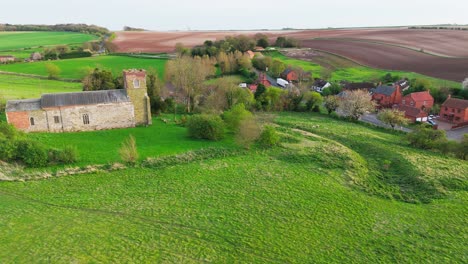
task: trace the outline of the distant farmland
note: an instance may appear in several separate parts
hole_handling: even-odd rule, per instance
[[[294,37],[303,41],[303,46],[344,56],[361,64],[380,69],[415,72],[434,77],[459,82],[468,76],[468,51],[467,47],[468,39],[468,31],[452,30],[427,30],[400,28],[359,28],[355,29],[296,30],[288,31],[266,31],[260,32],[267,34],[272,42],[279,36],[287,36]],[[252,35],[260,31],[191,31],[185,32],[180,31],[176,32],[118,32],[114,42],[120,52],[166,52],[173,51],[176,43],[180,42],[189,47],[202,44],[207,39],[214,40],[223,38],[229,35]]]
[[[71,44],[82,43],[93,40],[97,39],[97,37],[92,35],[79,33],[65,32],[0,32],[0,51],[16,50],[21,49],[25,49],[42,46],[58,45],[63,44]]]
[[[0,71],[4,71],[22,73],[39,75],[43,76],[47,76],[45,64],[50,63],[57,65],[61,71],[59,75],[60,78],[73,79],[81,79],[87,71],[97,68],[106,69],[111,71],[115,74],[120,74],[123,69],[133,68],[144,69],[154,68],[159,72],[160,76],[163,76],[164,68],[166,60],[162,59],[150,59],[136,58],[124,56],[100,56],[98,57],[94,57],[74,59],[54,61],[47,62],[47,61],[28,63],[20,63],[4,65],[0,65]]]

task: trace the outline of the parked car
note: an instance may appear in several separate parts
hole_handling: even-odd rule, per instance
[[[436,125],[436,122],[432,120],[428,119],[430,120],[427,120],[427,124],[428,123],[434,126]]]

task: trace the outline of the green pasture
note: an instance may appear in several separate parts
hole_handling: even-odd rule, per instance
[[[4,71],[22,73],[39,75],[44,76],[48,76],[45,64],[50,63],[57,65],[60,70],[59,78],[72,79],[82,79],[88,71],[97,68],[106,69],[111,71],[115,74],[121,74],[122,70],[135,68],[138,69],[146,69],[153,68],[157,70],[162,77],[164,72],[164,68],[167,60],[161,59],[156,59],[136,58],[124,56],[96,56],[98,57],[93,57],[73,59],[53,61],[45,61],[29,63],[19,63],[3,65],[0,65],[0,71]]]
[[[0,74],[0,96],[8,100],[14,99],[35,98],[39,98],[41,94],[48,93],[73,92],[77,92],[82,90],[82,86],[81,83],[74,83],[58,81],[19,76],[9,75]]]
[[[285,114],[276,117],[278,129],[284,135],[282,146],[267,150],[255,148],[243,154],[228,157],[206,159],[187,164],[176,164],[161,168],[135,168],[116,172],[79,175],[37,181],[17,182],[0,182],[0,228],[2,232],[0,258],[4,263],[94,263],[109,262],[142,263],[413,263],[466,263],[467,205],[468,199],[466,183],[468,166],[466,162],[434,153],[408,147],[400,134],[355,123],[350,123],[315,114]],[[113,159],[115,149],[124,137],[130,133],[136,136],[139,149],[145,155],[169,154],[199,147],[227,147],[229,142],[210,143],[186,139],[184,128],[157,121],[152,127],[99,132],[49,135],[33,134],[45,143],[85,144],[88,153],[107,148],[98,154],[83,157],[87,160],[105,162]]]
[[[98,39],[97,37],[92,35],[79,33],[67,32],[0,32],[0,51],[5,51],[27,49],[48,46],[67,44],[82,43]]]

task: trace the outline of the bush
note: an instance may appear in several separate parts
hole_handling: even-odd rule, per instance
[[[18,159],[24,162],[26,166],[31,167],[42,167],[47,165],[48,161],[48,154],[45,148],[37,142],[29,140],[22,140],[17,142],[17,159]]]
[[[70,164],[75,162],[78,160],[77,156],[77,148],[74,146],[67,146],[63,149],[50,149],[49,152],[49,161],[61,164]]]
[[[0,139],[4,138],[5,139],[14,140],[18,138],[20,136],[21,132],[18,131],[15,127],[10,124],[4,122],[0,122]]]
[[[137,162],[139,155],[137,150],[136,141],[135,139],[131,134],[122,144],[121,148],[119,149],[119,153],[122,160],[127,163],[130,164],[134,164]]]
[[[235,139],[237,143],[243,146],[244,148],[249,149],[252,143],[254,143],[259,138],[260,134],[260,128],[257,123],[253,118],[250,118],[242,120],[241,121],[238,128]]]
[[[1,133],[0,136],[0,160],[7,161],[15,159],[15,158],[17,155],[17,146],[14,141],[9,140],[1,138]]]
[[[445,131],[441,130],[436,130],[423,126],[418,126],[413,132],[408,134],[407,138],[411,145],[419,148],[426,149],[435,149],[443,145],[447,140],[446,136]]]
[[[280,138],[275,128],[271,126],[265,126],[261,134],[259,139],[259,143],[263,146],[267,147],[271,147],[277,145],[279,142]]]
[[[252,113],[245,109],[245,105],[241,103],[234,106],[229,110],[225,112],[224,111],[223,117],[226,124],[228,128],[236,132],[239,128],[240,124],[242,120],[250,119],[253,117]]]
[[[219,116],[201,114],[203,115],[195,115],[190,118],[187,123],[188,133],[189,137],[197,139],[219,140],[224,137],[224,124],[222,120]]]

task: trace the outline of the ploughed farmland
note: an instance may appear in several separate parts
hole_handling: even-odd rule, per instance
[[[317,39],[315,40],[307,40],[303,41],[303,46],[310,48],[329,52],[343,56],[370,67],[383,69],[415,72],[426,75],[439,78],[456,81],[460,81],[467,77],[468,71],[468,58],[451,58],[436,56],[400,47],[388,45],[369,42],[326,39]]]

